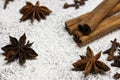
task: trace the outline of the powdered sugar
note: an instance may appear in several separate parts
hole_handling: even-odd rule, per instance
[[[34,5],[37,0],[14,0],[14,2],[10,2],[5,11],[3,8],[4,1],[0,0],[0,47],[2,47],[9,43],[9,35],[19,38],[23,33],[26,33],[27,39],[34,43],[32,47],[38,54],[39,55],[36,59],[36,60],[29,61],[28,59],[23,67],[19,65],[18,61],[14,61],[13,63],[6,65],[6,61],[4,61],[4,56],[0,55],[0,80],[115,80],[111,77],[117,72],[115,71],[120,72],[119,68],[112,67],[110,66],[110,62],[106,61],[107,55],[102,55],[100,59],[100,60],[104,62],[109,66],[111,67],[110,71],[106,72],[106,74],[104,75],[98,75],[100,74],[94,75],[90,75],[85,78],[83,72],[77,72],[70,70],[73,68],[72,63],[77,61],[79,58],[80,60],[79,55],[84,55],[86,51],[86,47],[88,46],[89,46],[93,49],[95,53],[98,53],[99,51],[108,49],[111,45],[110,40],[114,40],[112,39],[117,38],[120,43],[120,35],[119,37],[120,30],[111,33],[102,38],[99,39],[85,46],[85,47],[79,48],[74,41],[73,42],[72,36],[70,36],[64,28],[65,28],[64,22],[68,20],[69,19],[73,18],[90,11],[96,7],[102,0],[88,0],[85,5],[80,7],[80,9],[75,10],[74,8],[64,9],[62,8],[64,3],[68,2],[72,3],[72,0],[39,0],[41,5],[47,6],[48,7],[53,11],[50,16],[48,16],[46,20],[42,20],[39,23],[36,19],[32,25],[30,22],[30,20],[20,23],[19,20],[22,15],[18,11],[24,6],[26,1],[31,1]],[[3,50],[0,50],[0,54],[2,54]]]

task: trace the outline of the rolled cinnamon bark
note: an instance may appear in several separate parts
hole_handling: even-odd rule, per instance
[[[87,18],[86,18],[81,22],[79,23],[78,27],[79,31],[81,31],[84,35],[88,35],[89,34],[96,29],[97,25],[104,19],[113,8],[114,6],[115,8],[115,5],[120,1],[118,0],[113,0],[115,1],[111,0],[105,0],[95,8],[91,13],[92,14],[89,14]]]
[[[77,18],[75,18],[66,22],[65,23],[66,28],[65,26],[66,30],[70,33],[68,34],[73,34],[71,33],[75,32],[73,31],[77,29],[78,23],[87,17],[90,13],[91,12],[84,14],[80,16]]]
[[[109,33],[117,29],[120,29],[120,14],[116,15],[109,17],[101,22],[97,27],[95,31],[93,31],[90,35],[86,36],[83,36],[79,37],[79,41],[78,39],[76,36],[78,35],[76,34],[74,34],[74,39],[78,45],[79,46],[81,47],[99,38],[107,34],[108,33]],[[78,41],[76,41],[77,39]]]
[[[66,21],[65,23],[67,31],[71,34],[77,29],[78,25],[78,23],[79,23],[87,17],[88,17],[88,16],[91,12],[84,14],[76,18]],[[109,13],[105,18],[110,16],[120,11],[120,1]]]

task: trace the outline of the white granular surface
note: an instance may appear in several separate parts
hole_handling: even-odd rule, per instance
[[[120,68],[111,67],[110,65],[112,61],[110,62],[106,61],[107,55],[102,55],[100,59],[102,61],[108,65],[109,66],[110,66],[111,70],[105,73],[105,75],[99,75],[101,74],[94,75],[90,74],[85,79],[82,70],[81,72],[77,72],[70,70],[73,68],[72,63],[75,62],[80,59],[79,55],[85,55],[86,51],[86,47],[89,46],[93,49],[95,54],[102,50],[102,51],[108,49],[111,45],[110,40],[114,40],[114,38],[117,38],[120,43],[120,30],[115,31],[91,43],[81,48],[78,47],[74,41],[73,42],[72,36],[70,36],[64,28],[65,28],[64,22],[68,20],[90,11],[94,9],[102,0],[88,0],[85,5],[76,10],[74,8],[64,9],[62,8],[64,3],[67,2],[71,3],[74,1],[70,0],[39,0],[41,5],[47,6],[48,7],[53,11],[50,16],[48,16],[46,20],[42,20],[39,23],[36,19],[32,25],[29,20],[20,23],[19,20],[22,16],[19,12],[20,9],[24,6],[26,1],[31,1],[34,5],[37,0],[14,0],[14,2],[10,2],[5,11],[3,8],[4,2],[4,0],[0,0],[0,47],[2,47],[8,44],[9,44],[9,35],[19,38],[23,33],[26,33],[27,39],[34,43],[32,47],[38,54],[39,56],[35,59],[37,60],[27,60],[24,66],[20,66],[18,60],[13,62],[9,64],[5,64],[6,62],[4,59],[5,57],[1,55],[0,58],[0,80],[114,80],[113,77],[114,73],[119,72],[120,72]],[[4,51],[0,50],[0,54],[4,53],[2,52]]]

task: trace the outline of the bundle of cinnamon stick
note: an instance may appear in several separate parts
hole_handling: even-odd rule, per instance
[[[101,37],[115,30],[120,28],[120,14],[114,14],[120,11],[120,0],[104,0],[92,11],[87,13],[80,16],[76,18],[74,18],[65,22],[67,32],[68,31],[72,36],[73,34],[73,38],[78,45],[79,46],[81,47]]]

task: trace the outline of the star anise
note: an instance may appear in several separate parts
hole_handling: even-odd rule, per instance
[[[98,73],[103,74],[105,70],[106,71],[110,70],[110,68],[104,63],[100,61],[97,60],[100,58],[101,54],[101,52],[100,52],[94,56],[93,52],[90,47],[87,47],[87,51],[86,56],[81,56],[81,60],[78,61],[74,63],[73,62],[74,70],[81,71],[85,70],[84,71],[85,76],[86,76],[90,73],[94,73],[94,74]]]
[[[117,71],[115,75],[114,73],[114,76],[113,76],[115,80],[119,79],[120,77],[120,75]]]
[[[13,62],[14,60],[19,59],[20,66],[21,65],[23,65],[26,61],[26,59],[35,59],[36,55],[37,57],[38,55],[31,47],[33,43],[30,43],[29,40],[26,44],[26,35],[24,34],[20,37],[19,41],[14,37],[9,36],[11,44],[7,45],[6,46],[1,48],[5,53],[2,54],[6,56],[5,60],[8,60],[7,63]]]
[[[35,5],[35,6],[31,3],[30,2],[26,2],[26,4],[20,11],[21,15],[22,13],[23,15],[20,20],[20,21],[24,21],[28,19],[32,20],[31,21],[32,24],[35,18],[36,19],[39,21],[42,19],[46,19],[46,16],[50,14],[52,11],[48,9],[48,8],[44,6],[40,6],[39,3],[39,1],[37,1]]]
[[[119,43],[118,44],[117,39],[114,39],[114,41],[111,41],[112,45],[111,48],[110,48],[102,53],[104,54],[108,54],[107,60],[109,61],[114,59],[114,54],[116,50],[119,46],[118,47]]]
[[[9,3],[9,1],[15,1],[13,0],[5,0],[4,7],[5,10],[6,8]]]

